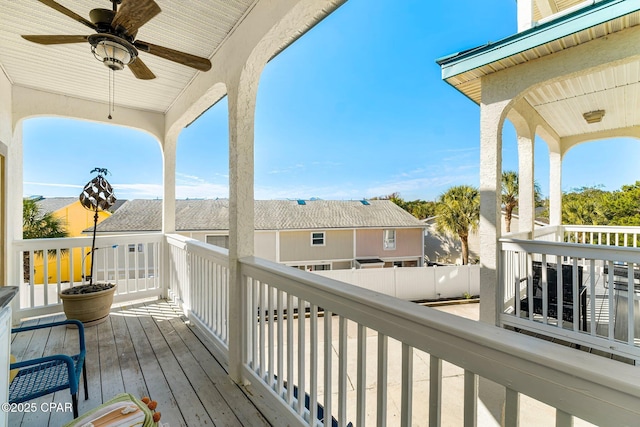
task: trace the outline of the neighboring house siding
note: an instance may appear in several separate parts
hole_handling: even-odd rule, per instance
[[[353,230],[314,230],[313,232],[325,232],[325,242],[324,246],[311,246],[311,230],[308,231],[280,231],[280,262],[288,263],[300,261],[319,260],[349,259],[353,258]]]
[[[393,250],[385,250],[383,246],[383,241],[384,229],[372,229],[370,230],[356,230],[356,237],[357,244],[356,251],[356,258],[372,257],[387,258],[414,257],[419,258],[422,250],[423,240],[423,229],[396,229],[396,248]]]
[[[254,252],[255,256],[271,261],[277,262],[276,253],[276,231],[270,231],[268,232],[256,232],[255,234],[254,243],[255,241]]]
[[[53,212],[53,215],[63,220],[66,225],[66,229],[69,237],[83,236],[82,231],[93,226],[94,216],[95,212],[85,209],[78,200]],[[82,281],[82,269],[84,264],[85,274],[90,275],[91,256],[85,256],[90,248],[83,249],[79,248],[72,249],[73,263],[73,274],[71,278],[69,267],[69,252],[62,253],[60,257],[60,280],[63,282],[69,282],[72,278],[75,283]],[[34,283],[40,284],[44,282],[44,260],[42,256],[36,256],[33,261],[34,269]],[[47,261],[47,274],[49,283],[54,282],[58,280],[57,261],[54,257],[49,257]],[[101,211],[98,214],[98,223],[109,217],[112,213]]]

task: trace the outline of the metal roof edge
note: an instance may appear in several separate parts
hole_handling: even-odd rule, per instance
[[[496,42],[437,59],[436,63],[441,66],[443,80],[500,60],[544,44],[640,10],[640,0],[602,0],[549,22],[515,34]]]

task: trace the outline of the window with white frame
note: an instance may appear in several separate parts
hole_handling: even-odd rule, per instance
[[[311,245],[314,246],[324,246],[325,244],[325,232],[312,232],[311,235]]]
[[[384,250],[395,250],[396,248],[396,230],[384,230],[383,236],[383,246]]]

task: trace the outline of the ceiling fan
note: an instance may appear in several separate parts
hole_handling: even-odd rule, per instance
[[[89,14],[90,20],[84,18],[53,0],[36,0],[94,30],[96,34],[86,35],[21,35],[24,39],[38,44],[49,45],[90,42],[93,55],[112,70],[121,70],[127,65],[136,78],[148,80],[156,77],[138,56],[138,50],[184,65],[203,71],[208,71],[212,66],[208,59],[135,39],[138,29],[162,11],[154,0],[112,0],[112,10],[99,8],[91,10]]]

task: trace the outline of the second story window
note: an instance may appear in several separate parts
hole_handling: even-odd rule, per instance
[[[396,231],[394,230],[384,230],[383,239],[383,246],[384,250],[395,250],[396,248]]]
[[[325,233],[323,232],[312,232],[311,235],[311,245],[314,246],[324,246],[325,244]]]

